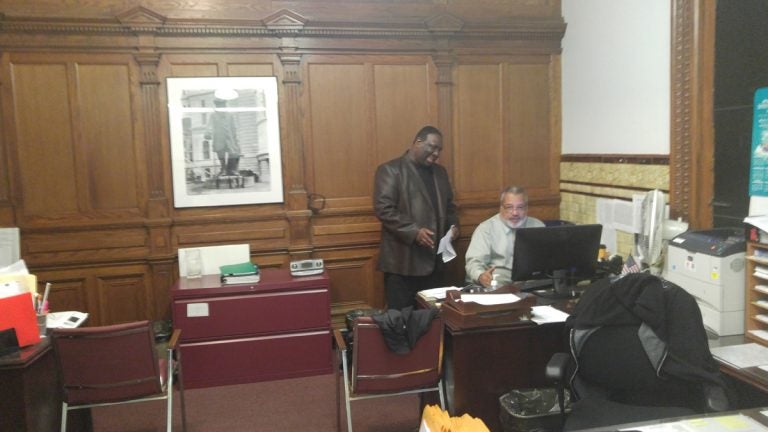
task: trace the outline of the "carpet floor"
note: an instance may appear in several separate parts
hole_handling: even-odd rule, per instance
[[[336,387],[334,374],[317,376],[256,383],[186,390],[187,432],[336,432]],[[409,432],[418,431],[421,414],[418,395],[405,395],[352,402],[353,428],[355,432]],[[165,400],[144,403],[117,405],[92,409],[94,432],[152,432],[165,430]],[[181,426],[178,393],[174,393],[174,431],[181,431]],[[346,420],[342,409],[341,430],[346,431]]]

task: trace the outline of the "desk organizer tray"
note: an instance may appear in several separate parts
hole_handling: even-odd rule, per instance
[[[461,301],[459,293],[455,294],[450,293],[441,307],[441,314],[449,326],[458,329],[463,329],[521,324],[530,324],[531,309],[536,303],[536,296],[524,293],[516,294],[521,298],[518,302],[492,305],[483,305],[478,303]]]

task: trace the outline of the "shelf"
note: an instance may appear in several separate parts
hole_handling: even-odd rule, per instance
[[[758,343],[768,346],[768,244],[760,244],[752,242],[747,242],[746,271],[745,313],[748,318],[745,323],[745,337]]]
[[[767,265],[768,267],[768,257],[760,257],[752,255],[753,256],[747,256],[746,259],[753,262],[758,264]]]
[[[750,336],[764,342],[768,342],[768,331],[764,330],[751,330],[747,332],[747,336]]]

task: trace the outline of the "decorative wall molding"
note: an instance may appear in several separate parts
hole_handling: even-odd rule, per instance
[[[592,163],[623,164],[656,165],[668,165],[670,158],[668,155],[643,155],[605,154],[563,154],[561,157],[561,162]]]
[[[144,7],[134,7],[116,15],[113,19],[42,18],[0,14],[0,34],[41,33],[91,35],[102,34],[133,35],[137,33],[147,33],[163,36],[271,37],[352,38],[385,38],[432,39],[437,36],[468,41],[476,39],[540,41],[551,41],[559,44],[564,34],[566,26],[562,19],[538,19],[534,22],[519,20],[510,20],[502,24],[467,24],[461,18],[445,13],[437,14],[419,23],[405,22],[333,22],[311,21],[296,12],[285,9],[260,19],[234,20],[190,19],[172,19]]]

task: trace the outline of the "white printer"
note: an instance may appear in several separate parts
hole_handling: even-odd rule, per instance
[[[664,278],[680,286],[696,298],[701,311],[705,327],[719,336],[744,334],[745,282],[745,253],[746,245],[743,229],[733,228],[723,228],[710,230],[685,232],[675,237],[669,242]]]

